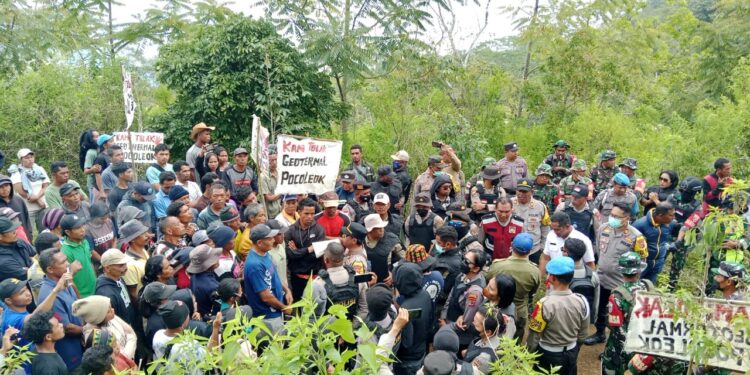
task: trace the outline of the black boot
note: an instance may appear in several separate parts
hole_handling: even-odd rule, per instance
[[[591,335],[584,340],[584,344],[587,345],[595,345],[600,343],[604,343],[606,341],[606,337],[604,333],[602,332],[595,332],[597,333]]]

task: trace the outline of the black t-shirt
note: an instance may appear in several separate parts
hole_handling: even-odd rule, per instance
[[[33,358],[31,362],[31,375],[68,375],[68,370],[62,358],[56,353],[37,353]]]
[[[109,207],[111,212],[116,212],[117,207],[129,190],[130,189],[123,189],[115,185],[111,190],[108,196]]]

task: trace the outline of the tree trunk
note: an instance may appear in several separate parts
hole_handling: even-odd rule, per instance
[[[525,86],[526,81],[528,80],[530,67],[530,63],[532,42],[530,41],[527,45],[527,52],[524,67],[522,79],[522,90]],[[519,102],[515,117],[518,118],[522,115],[524,103],[524,93],[525,92],[521,91],[519,99]],[[539,0],[535,0],[535,4],[531,20],[529,27],[534,26],[537,17],[539,6]]]
[[[112,4],[112,0],[108,0],[107,4],[108,8],[108,31],[110,50],[110,57],[111,61],[114,61],[115,57],[114,39],[113,32],[113,23]]]

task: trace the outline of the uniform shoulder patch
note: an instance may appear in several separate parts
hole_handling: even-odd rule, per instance
[[[547,323],[544,319],[543,314],[543,301],[541,300],[536,303],[530,319],[529,324],[529,329],[535,332],[539,333],[543,331],[546,327]]]
[[[497,221],[495,215],[493,214],[488,214],[481,217],[481,223],[484,224],[488,224]]]

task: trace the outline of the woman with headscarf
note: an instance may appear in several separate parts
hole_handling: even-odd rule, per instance
[[[659,185],[649,187],[641,200],[641,203],[644,207],[644,214],[657,205],[662,202],[668,202],[671,196],[675,193],[678,186],[679,180],[678,174],[672,170],[663,170],[659,176]]]
[[[101,167],[93,163],[98,154],[98,148],[97,141],[100,133],[92,129],[88,129],[81,134],[79,141],[79,167],[83,170],[85,175],[87,175],[87,186],[90,196],[95,183],[94,178],[95,174],[102,172]]]

